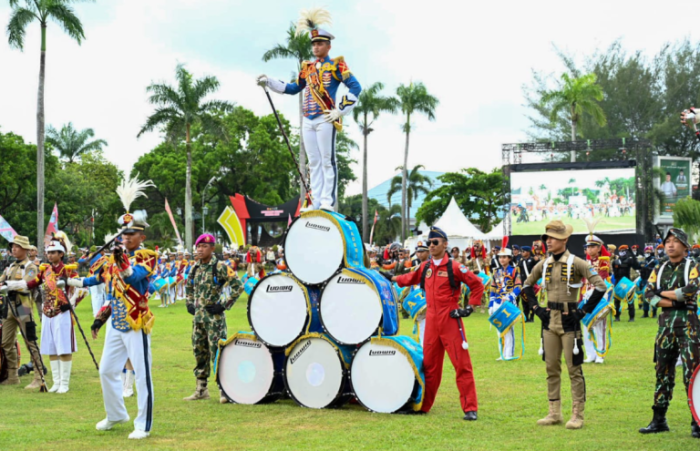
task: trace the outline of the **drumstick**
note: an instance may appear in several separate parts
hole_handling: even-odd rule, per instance
[[[466,340],[464,332],[462,327],[462,323],[461,318],[457,318],[458,326],[461,336],[463,340],[462,347],[465,350],[467,350],[469,346]]]

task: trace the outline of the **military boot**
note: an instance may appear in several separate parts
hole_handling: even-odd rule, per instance
[[[1,381],[0,385],[16,385],[21,383],[20,379],[18,376],[17,368],[8,368],[8,378],[2,382]]]
[[[691,433],[692,437],[696,438],[700,438],[700,427],[695,420],[692,420],[691,425]]]
[[[25,389],[37,389],[41,387],[42,385],[41,376],[39,372],[35,370],[34,373],[34,378],[30,384],[26,386],[25,385]]]
[[[647,427],[639,429],[639,432],[643,434],[666,432],[670,430],[666,420],[666,414],[667,408],[656,407],[652,407],[654,413],[653,418],[651,422]]]
[[[585,402],[574,402],[572,409],[572,416],[570,420],[566,424],[566,429],[579,429],[583,428],[584,422],[584,418]]]
[[[197,383],[195,391],[192,395],[182,399],[188,401],[203,400],[210,399],[210,397],[207,386],[207,381],[204,379],[197,379]]]
[[[544,418],[537,421],[537,425],[547,426],[561,424],[563,421],[561,410],[561,400],[555,401],[549,401],[549,411],[548,415]]]

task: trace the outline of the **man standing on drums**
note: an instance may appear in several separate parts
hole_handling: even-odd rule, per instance
[[[564,352],[570,378],[573,404],[571,420],[566,423],[566,429],[579,429],[583,427],[586,391],[582,367],[584,358],[581,323],[582,318],[593,311],[606,292],[605,282],[585,260],[576,257],[567,250],[567,242],[574,229],[571,225],[565,225],[561,220],[555,220],[547,224],[545,232],[541,237],[551,255],[543,258],[533,269],[524,284],[522,292],[527,301],[542,322],[543,334],[544,360],[546,364],[549,406],[548,416],[536,422],[540,425],[554,425],[563,423],[560,398],[561,374],[561,354]],[[584,278],[595,288],[581,310],[578,308],[579,292]],[[547,303],[545,307],[539,307],[533,286],[544,275],[541,290]]]
[[[301,63],[301,71],[295,83],[288,83],[261,75],[257,79],[258,84],[280,94],[297,94],[303,90],[303,115],[302,138],[309,162],[313,205],[306,205],[305,210],[321,209],[333,211],[337,203],[338,172],[335,145],[336,133],[342,129],[342,117],[348,115],[356,105],[361,92],[361,85],[351,72],[342,57],[330,58],[329,53],[334,36],[318,26],[330,22],[330,14],[321,7],[302,11],[301,17],[297,25],[297,36],[308,30],[312,45],[312,52],[317,59],[313,62],[305,61]],[[350,90],[336,102],[336,94],[341,83]]]
[[[659,327],[655,346],[656,380],[653,409],[654,413],[651,423],[638,431],[644,434],[670,431],[666,419],[666,413],[671,400],[675,383],[676,361],[681,357],[684,383],[687,391],[692,377],[700,358],[700,343],[698,336],[700,325],[697,314],[698,270],[697,264],[686,256],[689,246],[687,234],[682,229],[670,228],[663,243],[668,260],[658,265],[649,277],[644,296],[650,303],[652,307],[661,307],[662,311],[658,320]],[[694,419],[690,422],[692,437],[700,438],[700,428]]]
[[[423,363],[426,383],[422,412],[429,412],[434,402],[441,381],[445,350],[456,370],[456,380],[465,420],[473,421],[477,420],[478,403],[473,372],[461,318],[468,317],[473,311],[472,305],[479,305],[485,288],[479,277],[465,267],[453,261],[446,252],[448,244],[447,234],[439,228],[431,227],[428,240],[430,260],[423,262],[418,270],[390,278],[402,287],[420,284],[426,295],[427,309],[425,340],[423,344],[424,358]],[[460,282],[464,283],[471,289],[470,304],[465,308],[459,308],[460,291]]]
[[[194,374],[196,378],[196,391],[190,396],[183,399],[187,401],[202,400],[210,398],[207,386],[207,381],[216,358],[219,339],[226,339],[227,331],[225,311],[231,308],[243,290],[243,286],[235,273],[230,273],[225,263],[218,260],[214,254],[215,244],[215,237],[210,234],[203,234],[195,242],[197,256],[199,260],[192,269],[186,285],[186,303],[188,312],[193,316],[192,344],[196,365],[194,369]],[[223,288],[227,283],[232,287],[227,300],[221,301]],[[220,397],[220,403],[228,403],[227,399],[221,392]]]

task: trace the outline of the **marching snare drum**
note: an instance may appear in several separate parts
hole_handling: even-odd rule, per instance
[[[613,293],[614,299],[619,301],[628,303],[633,301],[636,289],[636,285],[630,280],[626,277],[623,277],[615,286]]]
[[[167,285],[167,280],[162,278],[159,278],[154,281],[153,286],[154,286],[154,290],[160,293],[167,288],[168,284]]]
[[[339,407],[352,397],[348,380],[348,370],[352,357],[353,348],[337,344],[324,334],[313,333],[301,337],[286,350],[287,357],[284,369],[284,381],[290,396],[301,406],[311,408]]]
[[[321,284],[327,280],[341,267],[364,267],[364,249],[361,236],[355,224],[345,219],[343,215],[336,213],[317,210],[304,213],[292,222],[285,234],[284,244],[286,264],[290,271],[301,281],[306,284],[313,285]]]
[[[390,282],[375,271],[362,268],[344,268],[336,272],[333,276],[324,286],[321,293],[319,310],[321,322],[326,333],[339,343],[347,345],[355,345],[363,342],[376,333],[381,326],[383,335],[395,335],[398,331],[398,314],[396,298],[396,294]]]
[[[284,385],[282,372],[284,361],[284,352],[280,349],[271,349],[257,339],[251,332],[239,332],[225,341],[221,339],[216,365],[217,382],[224,395],[232,402],[242,404],[255,404],[274,401],[281,398],[284,393]]]
[[[277,347],[286,347],[303,334],[321,331],[321,326],[318,316],[318,303],[319,291],[314,288],[308,288],[293,276],[285,273],[279,273],[266,276],[256,284],[249,298],[248,309],[248,319],[251,327],[260,340],[268,346]]]
[[[419,411],[422,404],[425,382],[425,377],[422,370],[423,356],[423,348],[414,340],[404,335],[394,337],[374,337],[364,343],[354,354],[350,372],[350,378],[354,394],[362,405],[369,410],[381,413],[392,413],[408,407]]]

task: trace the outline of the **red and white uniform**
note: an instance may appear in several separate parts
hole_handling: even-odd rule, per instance
[[[453,290],[450,284],[447,271],[448,258],[446,254],[440,261],[433,260],[425,278],[425,289],[427,308],[425,331],[425,337],[423,345],[424,357],[423,361],[426,385],[422,411],[429,412],[434,402],[441,381],[445,350],[456,370],[456,381],[460,396],[461,407],[464,412],[479,410],[472,366],[468,350],[462,348],[462,337],[459,329],[462,319],[454,319],[449,316],[450,311],[459,308],[460,288]],[[455,281],[465,283],[471,290],[469,305],[480,305],[484,290],[482,280],[463,265],[451,260]],[[418,270],[396,277],[396,281],[400,287],[419,284],[425,266],[428,262],[423,262]]]

